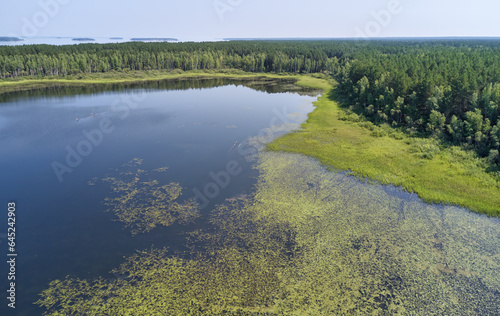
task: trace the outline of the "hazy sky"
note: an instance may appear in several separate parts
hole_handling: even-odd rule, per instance
[[[228,37],[355,37],[359,36],[374,37],[463,36],[500,36],[500,1],[496,0],[345,0],[311,0],[307,1],[289,0],[127,0],[0,0],[0,35],[36,36],[141,37],[174,37],[183,40],[206,40]]]

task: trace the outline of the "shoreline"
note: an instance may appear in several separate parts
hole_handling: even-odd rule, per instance
[[[362,126],[364,122],[357,123],[339,119],[342,110],[331,93],[335,90],[334,84],[322,94],[314,104],[315,110],[309,114],[308,119],[299,130],[282,136],[267,145],[267,150],[302,154],[316,159],[325,166],[341,171],[347,171],[359,178],[372,180],[384,185],[393,185],[411,193],[416,193],[420,199],[428,203],[458,206],[480,214],[496,217],[500,217],[500,183],[481,165],[482,161],[473,154],[458,147],[445,147],[431,159],[419,157],[413,149],[421,143],[428,143],[430,139],[397,135],[397,137],[385,136],[372,136],[370,130]]]
[[[382,184],[392,184],[408,192],[417,194],[424,201],[430,203],[455,205],[466,208],[472,211],[496,217],[500,217],[500,185],[494,177],[486,172],[478,159],[468,152],[458,147],[445,148],[432,159],[418,157],[413,150],[416,143],[429,141],[428,139],[405,136],[397,139],[389,136],[378,137],[370,135],[370,131],[358,123],[341,120],[338,113],[342,111],[332,94],[336,85],[325,75],[311,75],[252,73],[235,70],[229,70],[224,72],[193,71],[185,72],[142,71],[126,73],[90,74],[67,78],[0,80],[0,95],[7,93],[60,87],[142,83],[161,80],[204,79],[226,78],[231,79],[255,79],[259,78],[280,79],[294,79],[296,85],[324,91],[314,104],[315,108],[309,115],[301,130],[279,137],[266,146],[269,150],[303,154],[317,159],[323,164],[338,170],[350,170],[354,176],[377,181]]]
[[[225,72],[191,71],[186,72],[172,71],[168,72],[164,71],[138,71],[126,73],[121,72],[113,73],[103,73],[80,75],[76,77],[71,76],[61,77],[53,77],[41,79],[34,79],[24,78],[17,80],[0,80],[0,95],[7,93],[44,89],[49,88],[79,86],[106,85],[113,84],[130,84],[152,82],[162,80],[203,79],[215,79],[219,78],[236,79],[254,79],[259,78],[282,79],[295,79],[297,85],[304,87],[323,89],[328,87],[317,81],[321,80],[308,75],[259,73],[249,73],[237,70],[230,70]]]

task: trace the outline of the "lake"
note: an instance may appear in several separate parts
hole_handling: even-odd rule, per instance
[[[108,37],[87,37],[83,38],[79,37],[20,37],[23,41],[0,41],[0,46],[4,45],[7,46],[30,45],[39,45],[43,44],[48,45],[71,45],[91,43],[105,44],[112,43],[121,43],[128,42],[132,41],[132,38],[126,37],[125,38],[121,37],[112,38]],[[141,41],[146,42],[156,42],[158,41],[152,40],[141,39]],[[81,39],[79,40],[72,40],[74,39]]]
[[[413,195],[392,187],[361,181],[345,173],[328,170],[312,159],[298,155],[265,152],[264,145],[275,137],[299,128],[311,111],[318,92],[296,87],[289,81],[268,80],[190,79],[139,84],[49,89],[3,95],[0,99],[0,162],[3,167],[1,184],[3,201],[16,201],[17,265],[17,315],[40,314],[42,310],[32,304],[52,280],[69,277],[91,280],[99,276],[121,280],[120,273],[108,274],[138,250],[168,248],[169,256],[197,261],[192,249],[215,246],[218,261],[240,263],[241,270],[223,276],[226,284],[204,283],[207,294],[227,286],[229,291],[249,283],[276,278],[276,283],[254,283],[259,295],[283,290],[286,298],[275,304],[266,303],[269,312],[321,311],[325,314],[343,312],[431,314],[435,313],[492,314],[499,312],[497,300],[500,293],[500,221],[455,207],[426,204]],[[243,291],[228,305],[258,304]],[[212,232],[193,243],[185,241],[197,231]],[[283,251],[287,254],[273,257],[259,245]],[[1,248],[6,248],[5,226],[0,231]],[[226,249],[236,249],[238,254],[228,256]],[[259,271],[271,270],[264,278]]]

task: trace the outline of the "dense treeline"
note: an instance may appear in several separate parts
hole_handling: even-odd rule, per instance
[[[0,47],[0,78],[67,76],[97,72],[151,70],[208,70],[239,69],[250,72],[303,73],[325,72],[333,75],[339,83],[339,90],[353,113],[348,118],[358,120],[360,115],[378,125],[387,124],[404,130],[408,133],[435,137],[443,141],[472,148],[495,163],[500,164],[500,40],[414,40],[410,41],[377,41],[367,42],[345,41],[240,41],[205,43],[153,43],[87,44],[60,46],[43,45],[9,46]]]
[[[280,43],[271,42],[267,43],[239,42],[223,42],[219,43],[133,43],[111,44],[88,44],[64,46],[57,46],[41,45],[0,47],[0,78],[27,76],[48,76],[115,71],[132,70],[167,70],[180,69],[185,70],[240,69],[251,72],[283,72],[306,73],[328,71],[334,71],[338,62],[337,58],[330,58],[324,50],[316,45]]]
[[[339,83],[339,91],[347,100],[351,110],[356,114],[347,118],[358,120],[360,115],[379,125],[384,124],[401,128],[409,133],[433,137],[456,145],[461,144],[476,151],[481,156],[489,156],[491,162],[499,163],[500,133],[500,50],[498,42],[462,46],[424,45],[411,46],[398,44],[400,49],[387,54],[383,49],[368,49],[359,53],[354,60],[345,64],[336,76]]]

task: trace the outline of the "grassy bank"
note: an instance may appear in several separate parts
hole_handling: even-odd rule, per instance
[[[414,192],[427,202],[458,205],[475,211],[493,216],[500,216],[500,184],[494,176],[486,172],[486,164],[472,154],[457,147],[439,149],[427,139],[407,138],[398,132],[390,136],[373,136],[373,125],[342,120],[343,112],[334,100],[332,86],[325,88],[326,81],[316,88],[323,88],[325,92],[315,104],[315,109],[300,130],[277,139],[267,146],[271,150],[305,154],[317,158],[324,164],[340,170],[351,170],[355,175],[402,187],[410,192]],[[428,155],[429,148],[436,148]]]

